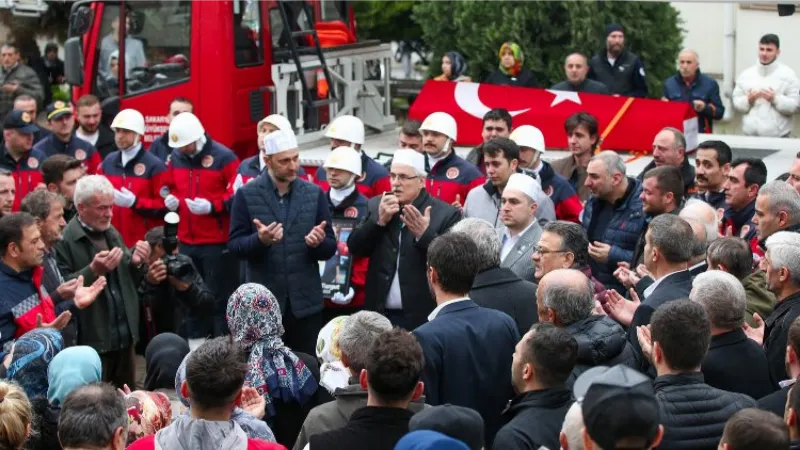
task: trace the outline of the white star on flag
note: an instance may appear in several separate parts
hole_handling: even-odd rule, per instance
[[[577,92],[568,91],[552,90],[549,89],[546,91],[556,96],[551,103],[550,107],[553,107],[565,101],[570,101],[580,105],[581,101]]]

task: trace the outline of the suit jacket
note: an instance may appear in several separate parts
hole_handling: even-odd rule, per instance
[[[402,223],[398,214],[385,226],[378,226],[378,206],[382,197],[378,196],[369,200],[367,214],[363,221],[355,228],[348,239],[348,247],[352,255],[370,258],[367,272],[365,305],[366,309],[383,313],[394,276],[398,271],[398,260],[403,313],[413,326],[418,326],[426,321],[427,316],[436,306],[429,289],[427,281],[427,248],[436,236],[443,234],[462,218],[460,213],[456,208],[433,197],[423,190],[412,204],[422,213],[428,206],[432,207],[429,227],[419,239],[415,238]]]
[[[762,347],[754,341],[748,338],[742,329],[737,329],[720,335],[712,336],[708,352],[702,364],[701,370],[707,384],[718,389],[745,394],[755,399],[761,398],[775,391],[778,387],[770,382],[770,373],[766,355]]]
[[[692,278],[689,270],[683,270],[666,276],[658,285],[650,295],[643,299],[641,305],[637,308],[628,331],[629,338],[640,361],[645,362],[638,340],[636,329],[637,326],[643,326],[649,324],[652,315],[658,307],[667,302],[688,297],[692,287]]]
[[[538,314],[536,302],[536,295],[537,285],[531,282],[523,280],[516,275],[511,269],[498,267],[494,267],[478,273],[475,278],[469,296],[474,302],[480,306],[501,311],[513,318],[517,325],[520,336],[524,335],[538,319]]]
[[[535,269],[532,259],[532,254],[537,244],[542,233],[542,227],[535,221],[519,238],[505,258],[501,262],[501,267],[509,268],[522,279],[531,282],[535,281],[534,275]],[[498,232],[502,241],[505,228],[501,228]]]
[[[414,333],[422,347],[425,357],[423,377],[427,402],[433,406],[448,403],[471,408],[481,414],[485,425],[486,448],[490,448],[495,435],[502,424],[501,414],[513,393],[511,382],[511,365],[514,349],[520,337],[515,323],[509,316],[496,310],[480,307],[470,299],[446,305],[433,320],[417,328]]]

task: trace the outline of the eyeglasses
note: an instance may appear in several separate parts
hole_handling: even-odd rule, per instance
[[[415,179],[419,178],[419,176],[409,176],[401,174],[390,173],[390,177],[391,181],[398,180],[401,182],[406,182]]]
[[[533,249],[533,253],[535,254],[544,255],[554,253],[569,253],[569,251],[565,250],[544,250],[540,247],[536,245]]]

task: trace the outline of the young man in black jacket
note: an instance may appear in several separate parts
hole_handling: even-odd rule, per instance
[[[649,327],[638,327],[639,339],[644,354],[650,359],[658,375],[653,384],[661,415],[661,421],[665,428],[664,437],[659,449],[715,449],[722,435],[725,424],[729,417],[742,409],[756,407],[756,401],[743,394],[733,393],[714,388],[705,383],[700,367],[705,357],[711,338],[711,325],[703,307],[687,300],[678,300],[663,304],[653,315]]]
[[[559,448],[559,433],[565,416],[574,400],[571,392],[565,384],[575,365],[578,349],[575,339],[565,331],[548,324],[537,324],[520,340],[515,349],[512,362],[512,381],[515,390],[518,394],[503,413],[505,425],[497,432],[492,449],[499,450],[529,450],[538,449],[543,446],[547,448]]]

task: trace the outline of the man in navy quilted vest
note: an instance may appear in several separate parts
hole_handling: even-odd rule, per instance
[[[294,133],[290,130],[277,130],[264,137],[264,153],[267,170],[254,180],[241,187],[234,196],[228,246],[231,252],[246,262],[245,281],[263,284],[273,293],[280,303],[285,333],[283,339],[287,346],[297,351],[314,354],[317,336],[322,326],[323,296],[318,262],[328,260],[336,252],[336,241],[332,227],[327,195],[317,186],[297,177],[299,166],[299,151]]]

